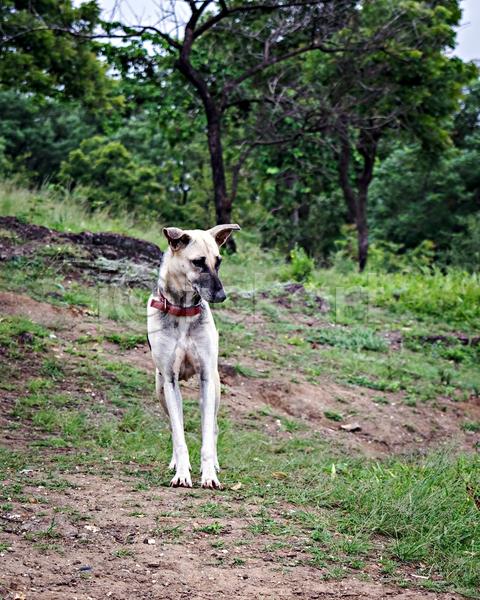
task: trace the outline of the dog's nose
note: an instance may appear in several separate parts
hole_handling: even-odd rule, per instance
[[[223,288],[218,291],[215,294],[213,301],[215,303],[219,303],[223,302],[226,298],[226,295],[223,289]]]

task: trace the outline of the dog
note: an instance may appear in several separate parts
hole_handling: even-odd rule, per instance
[[[217,417],[220,401],[220,381],[218,371],[218,335],[208,302],[221,303],[227,298],[218,274],[221,262],[219,250],[234,230],[242,230],[237,224],[224,224],[208,230],[184,230],[174,227],[164,228],[163,232],[168,241],[168,247],[162,257],[158,280],[148,301],[147,314],[148,339],[156,372],[156,395],[169,417],[172,436],[173,452],[169,468],[176,470],[170,486],[192,487],[190,461],[184,433],[182,400],[178,380],[187,380],[196,373],[199,379],[202,438],[201,461],[201,486],[207,488],[222,489],[216,473],[219,469],[217,454],[218,425]]]

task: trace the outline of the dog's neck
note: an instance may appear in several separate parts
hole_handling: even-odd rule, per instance
[[[171,257],[171,251],[169,247],[163,255],[159,271],[159,275],[157,283],[158,292],[164,296],[169,302],[175,305],[184,307],[195,306],[200,302],[201,298],[199,294],[191,285],[184,276],[180,277],[169,270],[169,264]]]

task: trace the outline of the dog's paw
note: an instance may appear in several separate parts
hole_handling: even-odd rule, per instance
[[[190,488],[192,487],[192,483],[191,479],[190,474],[184,475],[182,475],[177,472],[175,476],[173,478],[170,483],[170,487],[185,487]]]
[[[216,489],[221,490],[222,486],[217,478],[215,474],[208,476],[202,474],[201,485],[203,488]]]

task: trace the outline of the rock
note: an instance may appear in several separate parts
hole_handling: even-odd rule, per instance
[[[289,294],[294,294],[298,292],[298,293],[303,294],[306,292],[305,288],[302,284],[298,283],[291,283],[283,286],[284,291]]]
[[[159,247],[155,244],[144,240],[109,232],[96,233],[84,231],[77,234],[61,232],[41,226],[21,222],[18,217],[0,217],[0,228],[11,231],[23,241],[65,244],[66,240],[73,244],[83,246],[88,253],[95,257],[102,256],[110,260],[129,259],[139,263],[150,263],[158,267],[162,253]]]
[[[234,366],[227,363],[219,363],[218,366],[219,373],[221,377],[235,377],[237,376],[237,372]]]
[[[361,429],[361,427],[358,422],[353,422],[355,423],[341,425],[340,428],[344,430],[349,432],[360,431]]]

